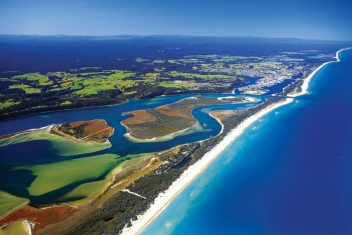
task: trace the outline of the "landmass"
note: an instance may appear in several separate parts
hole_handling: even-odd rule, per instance
[[[90,141],[99,143],[103,143],[107,141],[109,137],[113,134],[114,128],[108,126],[105,120],[92,120],[90,121],[83,121],[70,123],[66,123],[57,125],[53,125],[50,131],[50,133],[58,135],[75,141],[82,142],[90,142]]]
[[[231,104],[255,101],[255,99],[246,97],[227,97],[220,99],[214,98],[194,97],[192,98],[184,99],[178,102],[164,106],[155,109],[141,110],[125,114],[133,114],[134,116],[123,121],[122,123],[128,130],[131,136],[138,139],[152,139],[168,135],[191,127],[197,122],[190,112],[195,108],[208,105],[223,104]]]
[[[0,96],[2,104],[0,118],[5,119],[38,112],[103,105],[116,104],[132,99],[151,98],[155,96],[188,93],[217,93],[232,92],[236,86],[241,93],[260,94],[266,92],[268,88],[289,79],[293,83],[275,96],[267,97],[264,103],[257,106],[238,111],[226,110],[219,110],[209,113],[221,123],[222,129],[220,133],[205,140],[173,147],[159,152],[149,154],[128,167],[104,176],[110,181],[101,193],[88,202],[78,206],[52,206],[44,208],[36,208],[32,205],[22,206],[0,219],[0,228],[9,228],[19,221],[25,221],[30,227],[31,233],[40,234],[117,234],[121,233],[134,234],[138,232],[147,224],[200,172],[232,141],[247,127],[258,118],[279,106],[293,100],[287,97],[305,93],[310,79],[317,69],[305,81],[301,80],[322,62],[330,60],[333,56],[316,51],[298,51],[256,56],[252,55],[242,56],[233,56],[226,54],[203,55],[199,54],[179,56],[172,58],[114,58],[114,60],[131,65],[129,69],[125,68],[79,67],[65,71],[24,73],[16,71],[14,76],[0,78],[0,88],[4,95]],[[131,136],[138,139],[150,139],[162,137],[192,127],[196,122],[190,111],[200,106],[251,101],[244,97],[234,99],[207,99],[203,98],[189,99],[154,109],[140,110],[128,113],[134,115],[121,123],[129,130]],[[105,143],[114,131],[104,120],[92,120],[51,126],[51,134],[58,135],[76,142],[91,142]],[[3,138],[7,139],[22,133],[14,133]],[[130,157],[120,159],[114,156],[117,162],[122,162]]]
[[[263,94],[267,92],[269,87],[274,86],[287,80],[296,80],[304,77],[320,64],[332,59],[333,55],[317,51],[303,51],[272,53],[257,55],[253,53],[246,55],[212,54],[208,55],[196,54],[185,55],[167,59],[161,59],[159,54],[152,58],[135,57],[131,58],[115,58],[119,63],[113,67],[106,68],[98,66],[69,68],[68,70],[24,73],[17,71],[4,71],[0,78],[0,120],[36,113],[67,109],[72,109],[96,106],[121,104],[131,99],[149,99],[157,96],[190,93],[232,93],[236,87],[241,94]]]

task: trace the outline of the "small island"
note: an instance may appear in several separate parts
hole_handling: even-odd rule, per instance
[[[105,120],[91,120],[89,121],[84,121],[69,123],[55,125],[51,128],[50,133],[64,137],[68,139],[80,142],[90,142],[103,143],[107,141],[109,137],[113,134],[114,128],[108,126]]]
[[[193,109],[203,106],[221,104],[233,104],[245,102],[251,102],[256,101],[256,99],[247,97],[233,97],[215,98],[195,97],[187,98],[175,103],[159,107],[155,109],[140,110],[128,113],[124,113],[126,115],[130,114],[135,115],[121,122],[126,127],[130,135],[134,138],[142,140],[162,137],[190,128],[197,122],[191,113]]]

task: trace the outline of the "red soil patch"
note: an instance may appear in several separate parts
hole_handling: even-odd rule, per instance
[[[85,126],[84,131],[84,136],[91,135],[98,132],[101,134],[105,133],[105,135],[109,136],[112,134],[113,130],[113,128],[108,126],[104,120],[92,120],[94,121],[89,121],[87,126]],[[103,130],[105,131],[102,131]]]
[[[110,129],[107,129],[103,131],[102,131],[98,133],[106,136],[108,136],[112,135],[113,131],[113,128],[108,128]]]
[[[83,125],[86,125],[84,129],[84,131],[88,134],[86,135],[92,134],[96,132],[100,131],[104,129],[109,128],[109,127],[104,120],[93,120],[91,121],[85,121],[75,122],[68,124],[72,127],[75,127]]]
[[[59,223],[65,220],[79,209],[71,207],[66,206],[50,207],[51,208],[40,209],[34,208],[30,206],[24,206],[13,212],[4,218],[0,219],[0,227],[9,223],[22,220],[26,220],[37,223],[37,225],[35,228],[35,233],[47,226],[52,224]]]
[[[90,121],[84,121],[69,123],[70,127],[76,127],[80,126],[85,125],[84,130],[83,137],[89,136],[87,138],[91,139],[95,137],[97,137],[97,135],[102,135],[110,137],[112,134],[114,129],[112,127],[108,126],[105,120],[94,120]]]
[[[81,121],[79,122],[75,122],[68,124],[72,127],[75,127],[80,126],[84,124],[88,124],[92,121]]]
[[[140,110],[129,113],[129,114],[133,114],[136,115],[123,121],[122,123],[127,125],[130,124],[137,124],[151,122],[156,121],[157,119],[156,117],[149,113],[144,110]]]
[[[185,109],[179,110],[172,110],[166,106],[156,109],[159,112],[166,115],[171,116],[176,116],[183,117],[189,119],[194,120],[194,119],[190,113],[190,110],[194,107],[192,106],[191,106]]]
[[[212,116],[221,120],[224,118],[234,115],[233,112],[234,111],[228,110],[224,111],[215,111],[211,112],[211,114]]]

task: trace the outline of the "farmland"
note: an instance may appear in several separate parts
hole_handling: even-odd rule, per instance
[[[0,120],[34,113],[65,109],[71,109],[95,106],[120,104],[130,99],[148,99],[156,96],[189,93],[232,93],[235,88],[239,86],[239,91],[244,94],[261,94],[267,92],[266,87],[272,86],[282,82],[286,79],[296,79],[304,76],[316,65],[311,60],[318,60],[327,56],[318,54],[313,58],[306,59],[306,55],[296,54],[292,55],[283,53],[273,56],[237,56],[212,54],[208,55],[189,55],[174,59],[163,60],[159,59],[150,59],[138,57],[128,61],[124,58],[117,58],[117,60],[129,65],[129,69],[122,69],[117,66],[113,69],[106,69],[96,66],[73,68],[63,71],[35,72],[21,74],[19,71],[10,76],[0,78]],[[257,82],[247,82],[252,79]],[[243,86],[246,82],[251,84]]]

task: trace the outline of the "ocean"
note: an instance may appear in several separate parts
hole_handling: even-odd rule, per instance
[[[340,62],[330,63],[318,71],[310,82],[307,94],[295,98],[293,102],[275,110],[255,122],[220,155],[193,181],[143,230],[141,234],[228,234],[251,235],[326,235],[345,235],[352,234],[352,118],[352,50],[346,50],[339,53]]]

